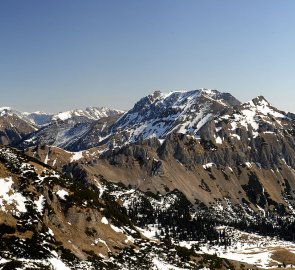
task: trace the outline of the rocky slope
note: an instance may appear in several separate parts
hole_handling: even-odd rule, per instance
[[[210,119],[194,133],[184,134],[176,130],[165,135],[164,139],[153,138],[128,144],[118,147],[111,146],[109,150],[101,148],[94,148],[80,153],[79,158],[74,160],[66,166],[58,166],[63,172],[72,174],[76,172],[91,181],[96,175],[100,174],[112,181],[126,184],[144,191],[160,192],[164,194],[175,189],[179,190],[188,198],[191,203],[200,202],[222,212],[233,220],[231,210],[235,209],[235,215],[240,222],[248,214],[250,221],[254,214],[261,216],[267,211],[271,212],[271,218],[265,217],[265,222],[273,223],[273,215],[293,219],[295,181],[294,176],[294,116],[280,111],[273,107],[262,97],[258,97],[250,102],[227,108],[221,111]],[[50,149],[49,156],[51,161],[59,160],[54,149]],[[122,122],[130,112],[117,121],[114,125]],[[137,121],[139,125],[147,121]],[[135,130],[137,124],[133,123]]]
[[[288,169],[283,167],[280,172],[273,173],[265,169],[243,164],[234,170],[228,167],[223,170],[212,164],[196,166],[194,171],[177,161],[152,158],[153,141],[142,144],[129,146],[128,151],[122,151],[120,159],[118,152],[116,163],[99,158],[94,149],[82,153],[78,158],[76,154],[66,153],[72,161],[69,165],[65,166],[58,160],[64,150],[52,147],[46,150],[48,154],[47,159],[48,163],[55,163],[57,167],[69,176],[86,185],[96,185],[99,189],[99,196],[108,198],[108,201],[116,201],[123,207],[126,214],[135,226],[149,238],[164,241],[168,239],[183,246],[192,248],[199,254],[216,253],[225,258],[235,258],[245,263],[255,262],[259,267],[276,266],[284,263],[285,259],[273,260],[283,250],[286,255],[294,249],[294,244],[287,242],[282,243],[276,239],[264,238],[268,236],[276,236],[289,241],[293,241],[294,219],[294,184],[291,180],[292,174],[287,175],[289,182],[282,178]],[[220,230],[216,225],[239,229],[248,232],[246,237],[250,239],[245,241],[244,232],[225,234],[220,239]],[[179,269],[196,269],[191,266],[183,266]],[[258,242],[254,239],[258,239],[263,248],[257,249]],[[260,261],[266,251],[268,258]],[[38,149],[39,157],[43,159],[41,156],[42,150]],[[256,257],[249,256],[250,249]],[[53,160],[54,154],[58,150],[58,155]],[[253,232],[259,233],[266,236],[259,236]],[[238,266],[232,269],[242,269]],[[146,269],[138,267],[133,269]],[[142,155],[147,154],[146,159]],[[111,184],[115,181],[119,184]],[[183,136],[182,141],[187,137]]]
[[[224,165],[234,165],[247,162],[252,162],[261,167],[277,170],[280,163],[285,163],[293,168],[295,167],[294,160],[295,155],[294,148],[294,128],[295,118],[293,114],[283,112],[273,107],[269,103],[264,97],[260,96],[248,102],[236,107],[212,121],[207,123],[200,133],[202,143],[212,144],[216,146],[216,150],[211,156],[211,161]],[[230,151],[238,153],[236,156],[226,155],[224,150],[229,148],[236,151]],[[221,156],[217,155],[221,152]]]
[[[124,111],[105,108],[91,107],[86,108],[86,110],[75,110],[63,112],[55,114],[50,114],[39,112],[30,113],[17,111],[9,107],[2,107],[0,110],[0,143],[4,145],[18,146],[20,148],[24,148],[35,145],[43,144],[50,145],[52,144],[75,151],[79,151],[81,149],[86,149],[98,144],[96,137],[100,136],[104,136],[107,130],[107,126],[113,123]],[[80,141],[75,145],[74,140]],[[83,142],[80,142],[81,138],[84,138]],[[105,119],[103,122],[99,119]]]
[[[222,269],[239,269],[242,265],[235,261],[223,260],[214,255],[203,255],[197,253],[198,248],[188,249],[168,239],[167,231],[170,227],[167,217],[179,223],[184,222],[179,232],[173,232],[175,238],[184,239],[196,228],[198,233],[190,236],[190,238],[204,241],[204,237],[210,237],[219,241],[220,237],[212,224],[193,218],[197,213],[192,210],[192,206],[177,190],[162,197],[144,193],[112,184],[100,177],[94,184],[86,184],[76,179],[70,179],[62,176],[50,167],[11,148],[0,147],[0,215],[1,219],[0,263],[0,269],[132,269],[161,269],[165,268],[178,269],[202,269],[208,267]],[[151,223],[159,223],[154,232],[159,233],[157,237],[144,228]],[[143,216],[132,211],[142,212],[140,206],[148,205]],[[146,221],[144,215],[153,213]],[[135,202],[138,208],[133,207]]]
[[[164,141],[152,140],[125,146],[104,152],[93,166],[99,171],[102,170],[109,178],[138,186],[144,189],[153,188],[157,191],[165,192],[166,187],[170,190],[176,188],[183,192],[192,202],[196,200],[216,206],[220,201],[223,207],[228,207],[228,198],[231,204],[243,206],[245,209],[249,207],[256,212],[261,210],[266,211],[272,210],[278,214],[284,214],[289,213],[293,216],[295,182],[294,175],[295,163],[294,116],[280,111],[271,106],[263,97],[259,97],[250,102],[239,105],[225,111],[218,116],[208,121],[198,131],[200,138],[189,136],[175,132],[169,134]],[[113,169],[106,169],[109,165]],[[119,172],[117,177],[114,171]]]

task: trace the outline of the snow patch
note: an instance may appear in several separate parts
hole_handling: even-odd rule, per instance
[[[40,195],[39,199],[36,201],[34,201],[35,207],[36,205],[37,211],[41,214],[42,214],[45,201],[45,199],[43,195]]]
[[[82,158],[83,158],[83,151],[79,151],[81,152],[77,152],[73,153],[72,157],[71,158],[70,162],[76,161]]]
[[[153,261],[154,266],[158,268],[155,269],[162,270],[185,270],[184,268],[180,268],[167,263],[162,261],[158,258],[153,258],[152,263]]]
[[[215,165],[215,163],[206,163],[208,164],[204,164],[203,167],[205,169],[211,168],[211,167]]]
[[[49,157],[48,158],[49,152],[47,152],[44,162],[46,165],[48,163]]]
[[[119,233],[123,233],[125,232],[121,229],[112,224],[110,225],[113,230],[118,233],[121,232]]]
[[[54,270],[72,270],[67,266],[66,265],[66,264],[62,262],[59,258],[50,258],[49,261],[51,264]]]
[[[52,166],[55,166],[57,159],[57,158],[53,161]]]
[[[217,245],[204,244],[200,246],[200,251],[197,251],[197,253],[204,254],[215,254],[219,257],[231,260],[234,260],[246,263],[255,265],[264,269],[275,268],[279,263],[275,261],[271,258],[273,253],[277,250],[286,249],[291,252],[295,254],[295,247],[294,243],[278,240],[277,238],[271,237],[261,236],[257,234],[244,232],[225,226],[221,226],[216,228],[220,230],[220,231],[224,231],[232,241],[231,245],[226,247]],[[183,241],[178,244],[187,248],[191,248],[192,245],[198,243],[194,241]]]
[[[249,168],[253,167],[251,166],[253,165],[249,162],[245,162],[245,165]]]
[[[147,238],[151,240],[152,240],[156,241],[157,239],[156,235],[160,235],[160,230],[159,230],[156,228],[150,225],[151,226],[147,226],[149,227],[144,229],[143,228],[137,227],[136,228],[139,232]]]
[[[104,224],[108,224],[109,223],[106,217],[102,217],[101,222]]]
[[[236,134],[230,134],[230,136],[238,139],[239,140],[241,140],[240,136]]]
[[[218,144],[222,144],[222,140],[221,137],[218,136],[216,139],[216,143]]]
[[[61,198],[59,199],[66,200],[66,198],[64,197],[69,195],[69,194],[66,190],[62,189],[60,190],[59,190],[55,193]]]
[[[26,199],[22,194],[15,191],[12,186],[13,186],[13,182],[12,177],[7,177],[9,178],[0,179],[0,206],[2,211],[6,212],[6,206],[10,205],[14,205],[16,209],[12,211],[17,215],[27,212],[27,210],[25,204],[27,200]]]

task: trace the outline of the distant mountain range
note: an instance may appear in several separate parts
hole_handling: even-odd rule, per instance
[[[36,126],[39,127],[52,123],[54,121],[65,121],[70,119],[82,122],[92,120],[97,120],[101,118],[112,116],[123,113],[124,111],[106,108],[104,107],[88,107],[84,110],[78,109],[52,114],[51,113],[39,112],[40,111],[30,113],[26,112],[20,112],[13,109],[9,107],[2,107],[0,110],[0,117],[9,116],[16,116],[23,120],[27,121]]]
[[[75,127],[76,124],[85,124],[86,126],[93,122],[102,118],[110,117],[114,117],[123,113],[123,111],[105,108],[91,107],[87,108],[84,110],[74,110],[62,112],[54,114],[49,114],[42,112],[32,112],[34,113],[20,112],[7,107],[2,107],[0,110],[0,121],[1,125],[0,132],[0,142],[3,144],[9,144],[13,145],[19,142],[26,137],[31,137],[31,133],[39,132],[48,126],[50,126],[53,130],[55,126],[55,136],[68,132],[71,133],[71,129]]]

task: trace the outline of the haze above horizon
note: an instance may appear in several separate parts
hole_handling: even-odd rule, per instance
[[[22,111],[38,111],[55,112],[91,106],[103,106],[127,110],[140,98],[157,90],[168,92],[181,89],[190,90],[204,87],[230,93],[242,101],[247,101],[259,95],[264,95],[272,104],[280,109],[295,112],[295,87],[293,63],[295,62],[294,46],[295,40],[295,21],[294,14],[295,2],[291,0],[282,1],[268,0],[255,1],[213,0],[203,1],[189,0],[185,1],[167,0],[110,0],[94,1],[64,0],[43,1],[31,0],[21,1],[0,1],[0,86],[1,98],[0,107],[9,106]]]

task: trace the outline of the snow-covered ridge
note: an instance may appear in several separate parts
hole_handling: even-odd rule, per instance
[[[52,120],[62,120],[62,121],[75,117],[83,117],[87,118],[91,120],[97,120],[101,118],[115,115],[124,113],[124,111],[102,107],[98,108],[99,107],[89,107],[84,110],[78,109],[62,112],[53,115]]]
[[[245,107],[244,111],[248,109],[248,110],[255,111],[257,115],[258,114],[267,116],[269,115],[273,117],[280,118],[286,118],[285,114],[284,114],[273,107],[271,105],[263,96],[258,96],[260,97],[255,98],[252,100],[243,104],[244,109]]]

